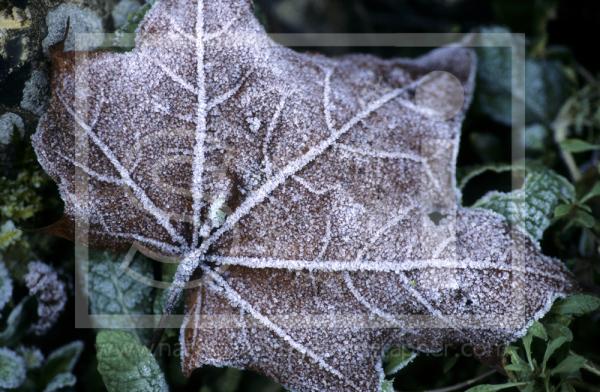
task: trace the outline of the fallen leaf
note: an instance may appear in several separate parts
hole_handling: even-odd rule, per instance
[[[379,391],[383,382],[382,352],[398,344],[420,352],[440,351],[445,345],[472,344],[480,357],[492,356],[494,348],[523,335],[530,324],[545,313],[555,298],[573,289],[569,274],[559,261],[543,256],[534,242],[495,213],[460,208],[454,175],[462,120],[472,94],[475,64],[471,51],[458,47],[438,49],[416,60],[385,60],[363,55],[330,58],[294,52],[271,41],[253,15],[249,0],[182,1],[164,0],[155,5],[139,27],[135,49],[127,53],[54,53],[53,98],[33,140],[40,162],[59,184],[67,217],[87,228],[89,244],[117,247],[136,242],[148,252],[181,259],[168,302],[168,312],[195,272],[201,272],[201,288],[187,292],[187,316],[181,331],[183,369],[187,372],[206,364],[256,369],[296,391]]]

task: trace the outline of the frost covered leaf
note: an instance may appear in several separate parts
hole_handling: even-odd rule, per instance
[[[128,253],[116,254],[111,252],[91,251],[89,271],[89,289],[90,313],[95,314],[138,315],[151,313],[153,302],[153,288],[141,282],[130,275],[131,270],[143,277],[152,278],[152,263],[139,253]],[[124,260],[127,264],[123,265]]]
[[[0,145],[6,145],[10,144],[13,138],[15,133],[23,137],[24,131],[24,123],[22,119],[16,114],[12,113],[4,113],[0,118]]]
[[[389,351],[386,355],[383,363],[385,375],[393,375],[402,369],[415,359],[417,355],[416,353],[406,349],[402,348],[396,348]]]
[[[75,386],[76,382],[76,378],[73,374],[69,373],[60,373],[55,376],[46,386],[42,392],[53,392],[57,391],[64,390],[63,388]]]
[[[19,346],[17,352],[22,356],[25,361],[26,365],[28,369],[36,369],[40,367],[44,361],[44,357],[41,351],[36,347],[31,347]]]
[[[95,12],[89,9],[80,7],[74,4],[65,3],[60,5],[48,13],[46,19],[46,24],[48,27],[48,33],[42,43],[43,51],[49,51],[50,47],[62,41],[66,35],[65,50],[72,50],[84,48],[91,49],[100,46],[103,40],[102,36],[98,34],[103,32],[102,20]],[[69,27],[69,31],[64,34],[68,23]]]
[[[37,298],[38,306],[38,321],[30,327],[36,335],[41,335],[50,329],[54,324],[64,309],[67,300],[65,286],[63,282],[59,280],[58,275],[51,266],[38,261],[28,263],[28,271],[25,277],[25,282],[30,294]]]
[[[271,41],[253,15],[249,0],[180,1],[162,0],[151,9],[139,27],[135,49],[126,53],[54,53],[53,98],[33,140],[41,164],[58,182],[68,218],[88,225],[91,245],[128,248],[132,241],[149,253],[181,259],[168,300],[168,311],[194,273],[200,278],[186,296],[186,317],[181,334],[183,366],[185,373],[206,364],[254,369],[297,391],[379,391],[383,382],[382,353],[388,347],[403,347],[426,352],[437,351],[447,344],[473,343],[485,353],[524,334],[529,324],[547,310],[554,299],[572,290],[571,277],[559,261],[541,255],[535,244],[521,232],[511,231],[505,219],[488,211],[458,208],[455,169],[461,122],[473,89],[475,61],[471,51],[458,47],[438,49],[416,60],[384,60],[361,54],[334,59],[294,52]]]
[[[524,183],[522,188],[509,193],[505,193],[493,191],[487,194],[474,204],[474,207],[492,210],[506,217],[509,221],[528,233],[536,240],[540,240],[544,232],[551,222],[556,207],[562,203],[574,201],[575,193],[573,186],[563,177],[550,170],[541,170],[527,173]]]
[[[34,307],[35,303],[32,297],[26,297],[15,307],[11,311],[6,321],[4,329],[0,333],[0,346],[6,346],[14,344],[19,341],[20,337],[26,333],[30,325],[30,321],[35,311]]]
[[[102,376],[106,387],[109,392],[133,391],[138,392],[159,392],[168,391],[168,387],[161,369],[150,351],[131,333],[123,331],[101,331],[97,336],[96,342],[97,350],[98,370]]]
[[[4,307],[10,300],[12,295],[13,287],[12,283],[12,279],[6,267],[6,266],[2,260],[0,260],[0,313],[4,308]],[[0,317],[1,319],[1,312]]]
[[[560,147],[565,150],[569,152],[575,153],[579,153],[592,151],[600,149],[600,145],[592,144],[588,142],[578,139],[566,139],[560,143]]]
[[[17,229],[13,222],[10,219],[0,226],[0,250],[4,250],[13,244],[18,241],[22,234],[21,230]]]
[[[76,379],[72,372],[84,348],[83,342],[79,341],[74,341],[57,349],[50,353],[43,366],[40,372],[43,376],[43,381],[45,384],[44,392],[48,392],[62,390],[62,388],[75,385]]]
[[[5,348],[0,348],[0,388],[13,389],[18,388],[25,380],[26,372],[26,368],[24,360],[12,350]]]
[[[84,348],[83,342],[79,341],[74,341],[59,348],[50,353],[44,365],[44,369],[43,373],[48,374],[57,375],[63,373],[71,372],[79,358]]]

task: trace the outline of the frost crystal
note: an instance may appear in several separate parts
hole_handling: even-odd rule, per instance
[[[33,140],[41,164],[58,182],[68,218],[88,223],[91,245],[122,247],[134,242],[151,252],[182,259],[167,301],[171,306],[196,271],[202,287],[187,292],[186,318],[181,333],[183,369],[187,372],[206,364],[256,369],[296,391],[380,391],[383,374],[380,355],[386,348],[398,345],[430,353],[448,345],[473,344],[484,357],[496,347],[521,336],[529,325],[547,310],[555,298],[573,290],[570,275],[559,261],[543,256],[535,244],[496,213],[459,208],[456,197],[455,165],[463,116],[473,91],[475,60],[471,51],[458,47],[438,49],[419,59],[384,60],[358,54],[335,59],[297,53],[272,42],[254,16],[249,0],[164,0],[156,3],[139,27],[135,49],[127,53],[55,53],[52,103]]]
[[[64,282],[60,281],[56,272],[52,267],[42,262],[35,261],[28,264],[28,271],[25,277],[25,282],[30,294],[36,297],[38,302],[38,306],[37,311],[39,319],[32,327],[33,332],[38,335],[42,335],[52,327],[65,307],[66,301],[66,294]]]

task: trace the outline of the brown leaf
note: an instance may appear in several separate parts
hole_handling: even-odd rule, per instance
[[[53,100],[33,140],[41,164],[58,181],[68,216],[89,226],[89,242],[122,245],[137,242],[146,254],[182,258],[169,299],[171,306],[196,270],[202,272],[202,287],[187,296],[187,317],[182,329],[183,367],[188,372],[207,363],[256,369],[297,391],[380,390],[382,350],[394,344],[425,352],[440,350],[444,345],[470,344],[480,349],[482,358],[494,347],[520,337],[532,321],[542,316],[554,299],[572,289],[571,277],[559,261],[543,256],[535,243],[494,213],[457,207],[455,168],[461,123],[473,89],[475,61],[471,51],[458,47],[439,49],[417,60],[384,60],[362,54],[334,59],[294,52],[271,41],[253,15],[248,0],[163,0],[154,6],[139,29],[136,47],[131,53],[79,53],[53,76]]]

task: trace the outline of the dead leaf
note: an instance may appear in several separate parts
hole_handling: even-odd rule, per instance
[[[544,256],[527,235],[509,228],[504,218],[490,212],[462,209],[457,204],[455,165],[462,119],[472,93],[475,63],[472,51],[456,47],[436,50],[418,60],[385,60],[359,54],[335,59],[294,52],[271,41],[253,15],[249,0],[163,0],[154,6],[139,29],[136,47],[131,53],[80,53],[67,55],[53,78],[53,100],[33,140],[41,164],[58,181],[69,218],[89,225],[89,242],[117,246],[137,242],[150,253],[182,258],[169,301],[172,305],[196,269],[201,270],[203,286],[187,295],[187,318],[182,328],[183,366],[187,372],[206,364],[251,368],[267,374],[291,389],[301,391],[380,391],[382,351],[397,344],[426,352],[440,350],[444,345],[471,344],[487,356],[491,348],[520,337],[532,321],[542,316],[554,299],[573,289],[569,274],[559,261]]]

